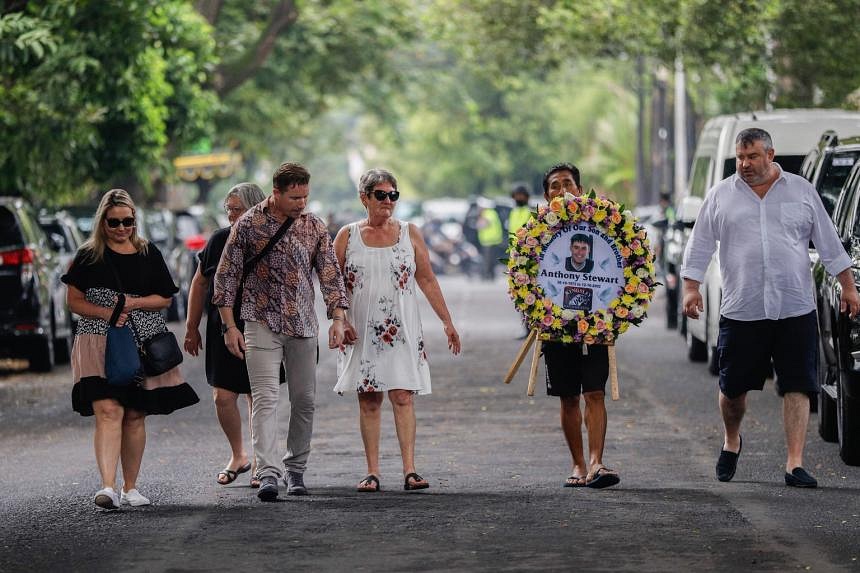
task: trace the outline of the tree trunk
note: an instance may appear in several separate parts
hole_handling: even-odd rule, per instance
[[[195,8],[206,20],[210,25],[214,26],[217,20],[223,6],[224,0],[198,0],[195,4]]]

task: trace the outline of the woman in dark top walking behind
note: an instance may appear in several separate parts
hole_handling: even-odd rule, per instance
[[[120,327],[131,327],[138,346],[153,336],[168,329],[159,311],[168,306],[176,289],[159,249],[136,234],[135,205],[126,191],[114,188],[103,196],[97,209],[91,236],[81,247],[63,280],[68,286],[68,303],[71,310],[81,316],[76,332],[71,361],[74,383],[72,394],[72,408],[83,416],[95,416],[95,455],[102,481],[102,488],[94,495],[94,504],[105,509],[118,509],[120,505],[143,506],[151,502],[137,490],[137,481],[146,441],[145,416],[149,414],[166,414],[200,401],[193,389],[183,380],[178,366],[156,376],[143,377],[137,382],[124,386],[108,384],[105,373],[106,336],[110,320],[123,294],[125,301],[116,323]],[[117,466],[121,461],[123,480],[121,496],[117,494]]]
[[[245,362],[231,354],[225,347],[218,308],[211,304],[213,289],[213,276],[216,270],[232,226],[247,209],[265,200],[265,196],[260,187],[252,183],[241,183],[234,186],[227,194],[224,205],[230,225],[213,233],[204,249],[199,255],[200,263],[191,283],[184,347],[191,356],[197,356],[202,346],[199,324],[205,307],[207,314],[205,360],[207,381],[212,386],[217,418],[230,445],[232,454],[228,465],[218,473],[217,480],[220,485],[227,485],[236,480],[239,475],[252,469],[253,461],[245,450],[242,434],[242,421],[237,401],[239,394],[244,394],[248,403],[249,421],[252,402],[248,373]],[[251,479],[251,487],[259,487],[259,481],[254,470]],[[237,326],[243,324],[236,315]]]

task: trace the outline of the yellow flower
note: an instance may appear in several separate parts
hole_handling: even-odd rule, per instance
[[[599,223],[605,219],[607,215],[606,211],[602,209],[597,209],[592,217],[592,221],[596,222],[594,223]]]
[[[620,325],[619,332],[622,333],[623,333],[627,331],[630,325],[630,323],[628,322],[624,322]]]
[[[553,320],[551,327],[554,329],[560,329],[562,325],[561,320],[557,318]]]
[[[573,342],[573,337],[570,335],[564,334],[566,335],[562,335],[561,340],[564,344],[569,344]]]
[[[635,299],[634,298],[634,297],[628,294],[624,294],[621,298],[621,302],[625,305],[629,306],[633,304]]]

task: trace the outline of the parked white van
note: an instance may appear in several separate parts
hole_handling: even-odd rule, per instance
[[[679,246],[682,253],[706,193],[719,181],[735,173],[735,138],[742,129],[754,127],[766,130],[772,136],[775,152],[775,161],[786,171],[798,174],[808,150],[816,145],[824,130],[834,130],[840,137],[860,135],[860,113],[841,110],[796,109],[746,113],[715,117],[706,123],[700,135],[692,163],[687,193],[680,201],[676,211],[683,243]],[[688,357],[694,361],[707,361],[710,373],[717,375],[719,370],[716,350],[721,296],[721,277],[717,250],[706,273],[701,289],[705,309],[697,320],[686,319],[685,335],[688,347]]]

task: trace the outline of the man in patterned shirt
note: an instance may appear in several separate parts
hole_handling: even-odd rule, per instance
[[[314,306],[312,271],[316,269],[331,325],[328,342],[329,348],[344,348],[344,309],[349,308],[344,284],[325,223],[315,215],[303,212],[308,202],[310,173],[297,163],[283,163],[273,175],[273,195],[246,212],[233,226],[215,275],[213,303],[219,307],[226,347],[237,357],[246,359],[252,394],[252,437],[261,485],[257,495],[262,501],[274,501],[278,495],[278,479],[284,477],[288,495],[306,495],[303,475],[309,454],[314,408],[318,327]],[[291,407],[286,453],[282,460],[286,470],[285,477],[277,460],[277,408],[279,393],[279,371],[282,360],[285,367]],[[243,278],[243,264],[263,250],[288,218],[293,221],[286,232]],[[241,306],[238,316],[234,316],[234,303]],[[241,282],[241,300],[236,300]]]

